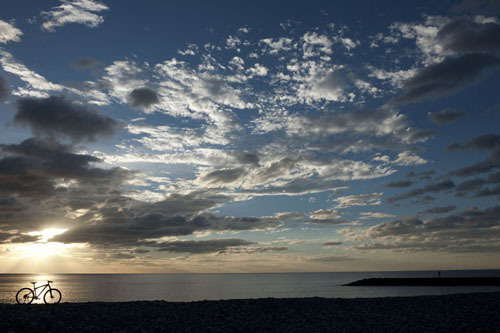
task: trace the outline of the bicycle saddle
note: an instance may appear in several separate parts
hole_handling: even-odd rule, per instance
[[[53,283],[53,281],[46,281],[49,283]]]
[[[32,284],[36,284],[38,282],[31,282]]]

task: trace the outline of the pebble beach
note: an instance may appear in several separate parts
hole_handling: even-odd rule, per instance
[[[271,298],[211,301],[181,302],[151,301],[123,302],[62,303],[57,305],[32,305],[0,304],[0,332],[332,332],[369,332],[500,332],[500,292],[428,296],[342,299],[338,298],[295,298],[285,299]]]

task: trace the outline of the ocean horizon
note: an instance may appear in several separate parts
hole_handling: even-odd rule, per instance
[[[106,273],[98,274],[0,274],[0,303],[15,303],[15,293],[22,287],[32,287],[30,282],[37,281],[40,286],[48,280],[54,281],[51,286],[62,291],[62,302],[112,302],[158,300],[184,302],[208,300],[271,298],[292,298],[315,297],[340,298],[362,298],[429,295],[440,295],[457,293],[488,292],[500,291],[500,287],[493,286],[415,287],[347,287],[343,284],[366,278],[381,277],[438,277],[438,271],[389,271],[367,272],[308,272],[286,273],[168,273],[158,274],[152,273],[110,274]],[[441,277],[500,277],[500,270],[442,270]],[[42,298],[33,303],[43,303]]]

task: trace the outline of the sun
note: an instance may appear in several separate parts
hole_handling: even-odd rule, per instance
[[[32,236],[38,236],[40,237],[36,242],[32,243],[27,243],[16,245],[15,250],[20,258],[30,258],[35,257],[40,258],[44,258],[56,255],[61,255],[65,253],[67,249],[71,248],[73,246],[70,244],[65,244],[57,242],[51,242],[50,239],[57,235],[64,233],[67,229],[50,228],[38,231],[27,233],[27,235]]]

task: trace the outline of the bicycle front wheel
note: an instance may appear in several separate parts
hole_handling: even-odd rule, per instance
[[[47,291],[44,295],[44,302],[47,304],[58,304],[60,301],[62,297],[62,296],[61,292],[57,289],[52,288],[51,290]]]
[[[16,300],[18,304],[31,304],[34,298],[34,292],[29,288],[23,288],[19,290],[16,295]]]

